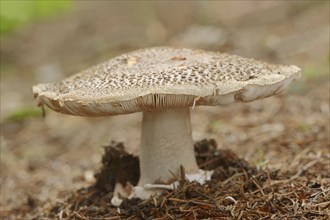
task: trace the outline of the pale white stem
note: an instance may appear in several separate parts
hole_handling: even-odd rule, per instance
[[[142,186],[159,182],[167,183],[174,179],[174,175],[179,178],[180,176],[180,164],[184,167],[186,174],[199,173],[193,147],[194,143],[191,134],[191,125],[189,108],[175,108],[177,109],[172,109],[160,111],[144,112],[143,114],[142,131],[140,151],[140,179],[138,185]]]

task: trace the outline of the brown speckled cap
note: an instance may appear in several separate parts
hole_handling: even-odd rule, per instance
[[[166,47],[155,47],[135,51],[113,58],[108,61],[71,76],[57,83],[39,84],[33,87],[33,92],[38,101],[59,112],[68,114],[84,116],[100,116],[124,114],[136,112],[170,108],[204,105],[212,106],[229,104],[235,102],[247,102],[281,93],[292,81],[300,76],[301,69],[296,66],[275,65],[238,56],[206,51]]]

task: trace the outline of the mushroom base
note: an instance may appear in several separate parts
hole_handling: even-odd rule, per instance
[[[174,190],[180,184],[179,181],[176,181],[172,183],[167,185],[165,184],[146,184],[143,186],[137,186],[133,188],[131,193],[129,197],[127,198],[134,198],[147,199],[151,196],[154,195],[158,195],[164,191],[165,190]],[[212,171],[207,171],[201,170],[199,169],[197,173],[189,174],[186,175],[185,178],[190,181],[196,181],[200,183],[200,184],[204,184],[206,181],[210,180],[213,173],[213,169]]]
[[[147,199],[153,196],[161,194],[164,190],[174,190],[180,184],[179,181],[176,181],[172,183],[167,185],[165,184],[146,184],[143,186],[137,186],[133,187],[130,183],[126,185],[128,186],[124,187],[119,183],[116,184],[114,194],[112,199],[111,200],[111,204],[115,206],[119,206],[123,202],[123,198],[130,198],[128,199],[134,198]],[[200,184],[204,184],[206,181],[210,180],[214,170],[210,171],[198,170],[198,173],[190,174],[188,174],[184,177],[190,181],[196,181],[200,183]]]
[[[147,184],[169,184],[180,178],[180,166],[183,166],[186,174],[193,174],[199,172],[194,152],[194,143],[191,134],[191,128],[189,108],[175,108],[177,109],[172,109],[160,111],[144,112],[143,115],[142,128],[141,143],[139,156],[140,160],[140,178],[138,186],[143,186]]]

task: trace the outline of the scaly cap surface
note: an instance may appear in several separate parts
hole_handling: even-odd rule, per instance
[[[39,84],[33,87],[33,93],[38,100],[52,109],[62,113],[84,116],[100,116],[124,114],[136,112],[170,108],[203,105],[223,105],[241,101],[247,102],[281,93],[292,81],[300,76],[300,67],[276,65],[228,54],[187,49],[166,47],[155,47],[135,51],[113,58],[108,61],[71,76],[57,83]]]

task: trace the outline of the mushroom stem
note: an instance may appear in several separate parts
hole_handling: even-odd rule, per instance
[[[177,177],[179,177],[180,169],[180,165],[184,166],[186,174],[191,174],[199,172],[194,152],[192,136],[191,135],[191,128],[189,108],[177,108],[167,110],[147,112],[143,112],[142,133],[140,151],[140,171],[141,175],[138,185],[143,187],[145,184],[164,183],[171,183]]]

